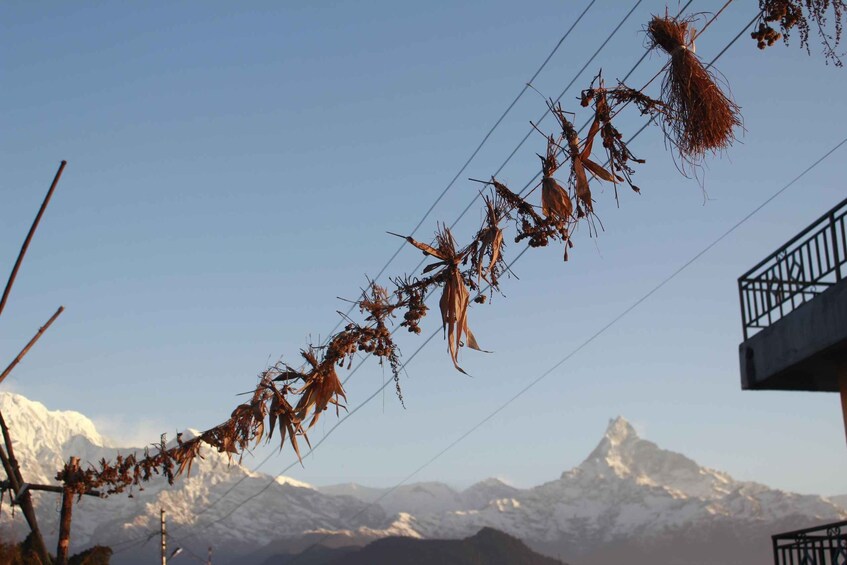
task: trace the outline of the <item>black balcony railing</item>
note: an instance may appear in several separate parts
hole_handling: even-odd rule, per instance
[[[835,523],[779,534],[772,536],[774,560],[775,565],[847,565],[847,521]]]
[[[847,226],[844,221],[847,214],[847,198],[738,279],[741,307],[744,339],[761,329],[769,326],[799,306],[810,300],[847,276]]]

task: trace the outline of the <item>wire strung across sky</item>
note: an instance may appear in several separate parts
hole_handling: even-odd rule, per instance
[[[811,170],[847,141],[847,138],[831,150],[770,198],[678,269],[606,325],[533,381],[504,404],[499,407],[420,467],[383,495],[386,496],[423,470],[517,399],[616,323],[730,234],[753,215]],[[389,383],[385,383],[365,400],[339,420],[303,457],[307,457],[315,450],[341,425],[363,407],[379,395]],[[247,502],[259,496],[275,482],[276,477],[264,487],[218,518],[199,527],[187,537],[191,537],[197,533],[223,520],[231,515]],[[741,29],[736,35],[707,65],[712,66],[749,28],[758,19],[758,14]],[[403,368],[415,358],[420,351],[437,335],[439,330],[434,330],[403,364]],[[629,143],[642,133],[651,122],[647,121],[626,143]],[[525,247],[506,268],[511,268],[530,247]],[[293,462],[276,475],[277,478],[295,466],[298,462]],[[203,513],[223,499],[228,491],[200,513]],[[637,62],[636,66],[644,60],[646,54]],[[530,186],[538,175],[524,187]],[[353,371],[362,366],[361,362]],[[709,23],[717,18],[716,14]]]
[[[501,115],[462,167],[443,191],[436,199],[409,235],[414,235],[438,203],[449,190],[479,152],[490,136],[527,90],[532,87],[532,82],[536,79],[571,32],[593,5],[594,1],[588,4],[561,38],[517,96]],[[559,101],[576,82],[582,74],[618,32],[644,0],[637,0],[633,5],[584,64],[575,74],[554,100]],[[535,129],[531,128],[498,168],[493,176],[500,173],[529,138]],[[232,485],[219,497],[196,515],[200,515],[216,505],[247,478],[243,478]],[[477,193],[450,226],[452,228],[463,218],[479,198]],[[393,261],[406,244],[406,240],[389,259],[373,280],[376,281]],[[623,80],[627,79],[647,57],[649,51],[644,53],[627,74]],[[353,304],[328,335],[333,333],[357,305]],[[363,364],[363,359],[344,379],[343,384],[347,383]],[[275,453],[270,453],[253,469],[259,469],[273,457]],[[539,124],[551,112],[548,107],[534,123]],[[679,11],[680,15],[694,0],[689,0]],[[424,261],[422,260],[415,269],[416,271]],[[395,328],[392,334],[399,330]],[[384,390],[383,386],[378,392]],[[431,341],[431,336],[426,342]]]
[[[597,0],[591,0],[563,35],[529,80],[488,131],[475,149],[451,180],[433,202],[409,234],[414,235],[429,216],[437,205],[451,189],[486,143],[493,133],[530,87],[574,29],[594,4]],[[378,272],[373,280],[377,281],[408,243],[404,240]],[[344,317],[342,317],[328,335],[332,335],[344,321]],[[347,311],[345,317],[352,313],[356,306],[354,302]]]
[[[605,46],[617,32],[638,6],[642,0],[638,0],[624,17],[612,31],[604,41],[572,79],[555,100],[559,101]],[[306,457],[310,454],[343,422],[357,411],[379,395],[385,388],[388,383],[386,383],[376,391],[355,409],[347,414],[331,428],[329,432],[307,452]],[[196,514],[196,516],[200,516],[217,504],[232,492],[247,477],[244,477],[235,483],[213,502]],[[496,175],[501,171],[535,130],[531,129],[497,170]],[[437,334],[436,330],[406,361],[403,365],[403,369]],[[478,193],[465,208],[451,226],[451,228],[456,225],[479,198]],[[625,76],[623,81],[627,80],[636,69],[646,58],[649,53],[648,49],[640,58]],[[243,502],[238,505],[230,512],[205,525],[198,527],[201,531],[210,525],[218,522],[232,514]],[[735,39],[728,44],[712,62],[712,63],[724,53],[750,25],[749,23],[739,34]],[[344,382],[346,383],[358,370],[364,363],[362,360],[348,375]],[[264,465],[274,454],[270,453],[254,469],[258,469]],[[535,74],[533,78],[537,76],[552,56],[555,50],[550,54],[542,65]],[[539,177],[539,173],[525,185],[524,191]],[[689,0],[680,10],[678,15],[686,10],[693,0]],[[540,123],[550,111],[548,107],[536,123]],[[630,140],[630,141],[643,131],[650,122],[647,122]],[[250,498],[257,496],[270,487],[271,483]],[[515,103],[513,102],[494,127],[498,124]],[[292,468],[295,464],[291,464],[278,474],[281,474]],[[516,258],[512,263],[513,264],[522,256],[526,249],[524,249]],[[519,95],[518,98],[531,86],[528,83]],[[571,30],[569,29],[565,36],[560,41],[556,48],[557,49],[567,35]],[[591,5],[590,3],[579,17],[581,18]],[[590,120],[582,125],[581,132],[590,122]],[[709,21],[708,25],[716,19],[720,12]],[[468,161],[463,168],[464,169],[473,157],[473,155]],[[436,203],[444,195],[443,194],[436,199]],[[418,268],[423,263],[424,259],[418,264]],[[481,143],[474,155],[477,153],[482,144]],[[420,224],[414,228],[417,230],[420,226]],[[493,128],[485,138],[489,136]],[[454,178],[450,186],[455,182]],[[190,537],[195,534],[189,534]],[[393,256],[389,261],[393,260]]]

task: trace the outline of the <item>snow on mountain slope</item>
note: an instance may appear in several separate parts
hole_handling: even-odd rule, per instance
[[[78,548],[101,542],[121,549],[128,540],[143,540],[158,530],[159,508],[165,508],[172,537],[200,552],[210,543],[234,556],[243,555],[273,540],[323,539],[329,535],[340,543],[358,543],[393,535],[429,538],[460,538],[475,534],[481,527],[492,527],[525,540],[530,546],[553,554],[574,555],[660,535],[671,541],[677,534],[697,537],[701,531],[730,532],[743,542],[745,533],[758,535],[773,523],[779,532],[795,522],[800,526],[847,518],[847,510],[827,498],[783,492],[755,483],[736,481],[726,473],[701,467],[684,455],[664,450],[640,437],[623,418],[612,421],[598,445],[581,464],[549,482],[530,489],[519,489],[489,478],[459,493],[443,483],[422,483],[403,486],[393,491],[350,484],[319,488],[284,477],[276,479],[229,461],[225,455],[206,449],[190,474],[169,487],[164,480],[154,480],[142,490],[103,499],[84,497],[74,508],[72,545]],[[81,457],[83,464],[132,451],[115,447],[80,413],[51,411],[18,395],[0,392],[0,407],[11,429],[26,480],[55,484],[55,473],[71,454]],[[53,545],[57,531],[56,494],[37,493],[38,514],[49,545]],[[19,512],[13,518],[4,504],[0,526],[24,533],[26,528]],[[121,557],[140,551],[154,552],[153,544],[140,545]]]
[[[562,474],[560,478],[527,490],[515,489],[504,496],[492,499],[482,507],[415,515],[414,530],[427,538],[461,537],[471,535],[483,527],[493,527],[550,550],[587,551],[611,542],[627,539],[644,539],[658,532],[692,531],[710,524],[724,525],[729,522],[734,528],[759,527],[768,523],[813,523],[847,518],[845,510],[818,496],[799,495],[776,490],[754,483],[735,481],[725,473],[701,467],[683,455],[661,449],[653,443],[642,439],[623,418],[611,421],[603,438],[582,464]]]
[[[346,496],[326,496],[305,483],[285,477],[273,478],[265,474],[251,471],[212,449],[203,449],[203,459],[196,461],[190,476],[181,478],[172,487],[163,479],[154,479],[141,490],[135,489],[131,496],[121,494],[102,499],[83,497],[74,507],[72,546],[78,549],[95,543],[120,544],[126,540],[141,539],[158,530],[160,508],[165,508],[173,534],[197,533],[199,540],[230,540],[234,546],[265,543],[279,535],[298,535],[310,529],[383,526],[389,522],[381,509]],[[83,465],[101,458],[112,459],[119,453],[126,454],[134,449],[117,449],[98,433],[91,421],[79,413],[50,411],[41,404],[11,393],[0,393],[0,407],[9,426],[24,478],[28,481],[55,484],[56,472],[71,454],[80,457]],[[57,494],[36,493],[37,514],[48,545],[53,546],[59,520],[56,512]],[[0,524],[21,535],[27,531],[19,511],[13,519],[4,505]]]
[[[847,511],[847,495],[839,495],[837,496],[832,496],[828,497],[828,499],[846,511]]]
[[[317,487],[323,494],[351,496],[364,502],[378,504],[390,515],[404,512],[414,515],[436,513],[462,509],[465,505],[462,495],[444,483],[434,482],[403,485],[395,489],[367,487],[351,483]]]

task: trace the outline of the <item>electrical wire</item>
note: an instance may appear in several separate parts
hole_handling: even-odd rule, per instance
[[[560,367],[634,310],[740,227],[804,176],[815,168],[841,147],[847,143],[847,137],[840,142],[742,218],[652,288],[566,355],[486,416],[392,487],[375,499],[371,504],[376,504],[410,480],[512,404],[532,388]],[[320,543],[320,539],[295,557],[288,563],[294,563],[299,556]],[[352,521],[367,509],[364,509],[348,520]],[[525,247],[513,263],[529,248]]]
[[[480,150],[495,129],[528,89],[550,60],[574,28],[593,5],[595,1],[591,1],[561,38],[557,44],[531,78],[489,131],[459,171],[430,207],[409,235],[414,235],[438,203],[454,184]],[[571,79],[555,100],[560,100],[599,54],[617,33],[642,2],[644,0],[636,0],[632,7],[617,24],[601,44]],[[494,177],[503,169],[531,135],[534,129],[529,131],[495,172]],[[380,277],[408,242],[404,241],[373,279],[375,281]],[[216,501],[209,505],[207,509],[212,507],[234,490],[247,477],[244,477],[228,488]],[[450,227],[456,226],[480,196],[476,195]],[[355,308],[354,302],[328,335],[332,335]],[[344,379],[343,385],[355,374],[364,362],[360,362]],[[253,469],[260,469],[275,454],[271,452],[257,465]],[[628,78],[647,56],[646,52],[626,75]],[[535,123],[540,123],[550,112],[548,107]],[[693,0],[688,0],[679,13],[685,10]]]
[[[562,36],[543,62],[496,121],[458,171],[430,206],[412,230],[411,236],[417,232],[438,204],[451,189],[483,147],[493,133],[530,87],[577,25],[595,3],[597,0],[591,0]],[[372,280],[378,280],[401,252],[407,243],[405,240],[394,252]],[[344,321],[344,317],[342,317],[328,335],[332,335]],[[353,303],[346,313],[346,317],[350,315],[355,307]]]
[[[680,272],[730,233],[740,225],[739,223],[710,246],[681,268],[667,279],[661,282],[659,286],[643,297],[627,310],[609,324],[602,329],[547,372],[540,377],[517,394],[515,398],[519,397],[551,372],[557,368],[586,345],[592,341],[647,298],[668,282]],[[354,409],[339,420],[306,454],[304,458],[309,456],[316,449],[341,425],[350,417],[375,398],[390,384],[390,381],[384,384],[365,400]],[[505,405],[499,408],[446,448],[432,459],[416,470],[408,477],[396,486],[392,491],[400,486],[426,467],[489,420],[505,407]],[[212,525],[221,521],[231,515],[247,502],[257,497],[267,490],[277,479],[275,478],[262,489],[236,505],[232,510],[212,521],[199,527],[199,530],[204,530]],[[718,54],[709,64],[710,66],[725,53],[758,18],[758,15],[740,31]],[[438,329],[428,337],[404,363],[401,369],[414,359],[417,355],[437,334]],[[219,502],[241,482],[245,479],[243,478],[227,491],[213,503],[208,506],[197,514],[198,516],[207,511]],[[844,141],[831,151],[803,173],[800,176],[805,174],[844,143]],[[637,136],[652,122],[648,121],[630,139],[627,143],[631,142]],[[521,258],[529,248],[525,247],[521,252],[509,265],[510,267]],[[648,53],[645,53],[627,75],[627,78],[646,57]],[[277,477],[283,474],[297,464],[294,462],[278,473]],[[713,22],[721,12],[719,12],[708,22],[707,26]],[[689,1],[680,12],[681,12],[692,2]],[[260,465],[264,464],[270,457],[269,455]],[[722,12],[729,3],[728,1],[721,10]],[[186,537],[191,537],[197,534],[195,532]],[[787,185],[783,190],[787,189],[791,185]],[[791,184],[800,178],[798,176]],[[526,185],[528,186],[533,182],[532,180]],[[587,63],[580,72],[586,68]],[[360,367],[361,362],[354,371]],[[565,93],[563,91],[559,98]],[[746,221],[749,217],[740,222]],[[622,23],[615,29],[618,29]],[[775,198],[778,194],[771,198]]]

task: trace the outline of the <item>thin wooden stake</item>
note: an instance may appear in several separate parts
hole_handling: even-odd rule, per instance
[[[56,561],[57,565],[67,565],[68,561],[69,545],[74,495],[73,491],[70,487],[66,486],[63,488],[59,535],[57,547]],[[71,476],[77,472],[79,468],[79,458],[71,456],[68,462],[66,470],[66,474]]]
[[[16,459],[9,431],[1,412],[0,413],[0,426],[6,447],[6,451],[0,448],[0,458],[18,503],[20,505],[31,531],[35,551],[43,565],[52,563],[43,540],[37,521],[29,489],[24,489],[24,482],[21,475],[19,465]]]
[[[35,335],[8,366],[0,375],[0,383],[1,383],[28,352],[41,336],[52,324],[64,310],[64,306],[60,306],[54,314],[38,331]]]
[[[60,165],[49,190],[45,197],[32,225],[22,246],[1,298],[0,299],[0,316],[3,311],[20,266],[35,232],[46,208],[51,198],[67,162],[63,160]]]

